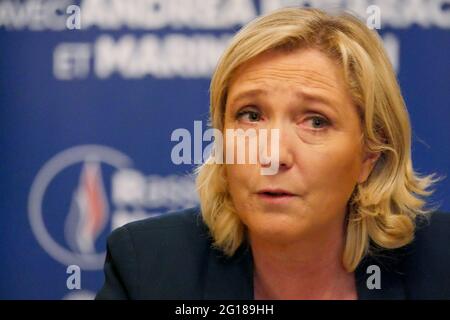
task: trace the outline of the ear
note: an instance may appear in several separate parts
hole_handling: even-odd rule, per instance
[[[362,183],[366,181],[367,180],[375,165],[381,154],[380,152],[368,152],[366,151],[364,155],[363,160],[358,179],[358,183]]]

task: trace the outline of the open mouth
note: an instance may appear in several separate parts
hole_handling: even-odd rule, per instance
[[[260,195],[263,195],[269,197],[288,197],[293,196],[293,194],[285,192],[261,192]]]
[[[280,189],[263,189],[258,192],[258,194],[261,200],[268,204],[281,204],[289,202],[293,199],[296,195],[286,190]]]

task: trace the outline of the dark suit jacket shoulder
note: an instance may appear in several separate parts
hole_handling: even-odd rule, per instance
[[[228,258],[212,246],[212,241],[207,228],[202,221],[199,208],[193,208],[128,224],[115,230],[108,238],[107,253],[104,270],[105,283],[97,295],[97,299],[253,299],[253,263],[250,247],[243,244],[232,258]],[[422,224],[417,230],[415,239],[409,246],[396,250],[383,251],[364,259],[355,272],[359,299],[450,299],[450,214],[434,213],[430,221]],[[371,274],[367,273],[367,267],[374,264],[381,268],[381,289],[368,289],[367,280]]]

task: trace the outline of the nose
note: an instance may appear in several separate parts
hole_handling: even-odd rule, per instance
[[[277,125],[279,126],[274,126],[269,129],[267,141],[265,144],[267,149],[267,153],[263,153],[261,164],[262,168],[267,168],[271,167],[273,161],[276,161],[273,156],[278,156],[278,167],[279,171],[284,171],[288,170],[293,166],[294,162],[295,134],[290,126],[286,125]],[[271,131],[276,128],[279,134],[275,134],[275,131]],[[264,158],[264,154],[268,156],[268,158]]]

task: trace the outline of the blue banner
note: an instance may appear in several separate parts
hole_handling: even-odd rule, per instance
[[[30,0],[20,1],[0,0],[0,92],[1,128],[0,143],[2,154],[0,169],[1,220],[0,243],[1,262],[0,279],[0,299],[91,299],[102,284],[106,237],[115,228],[131,221],[183,208],[195,206],[198,202],[192,173],[195,163],[177,165],[171,159],[171,152],[176,143],[171,137],[175,129],[185,128],[194,135],[195,121],[201,121],[200,130],[207,129],[210,78],[219,57],[233,35],[239,28],[257,16],[283,6],[293,5],[349,9],[371,23],[375,12],[380,14],[379,32],[395,68],[411,118],[413,130],[413,159],[416,171],[447,175],[450,164],[450,1],[379,1],[185,0]],[[443,211],[450,211],[450,181],[444,178],[432,199]],[[70,277],[77,272],[72,265],[77,265],[81,276],[79,286],[72,287]]]

